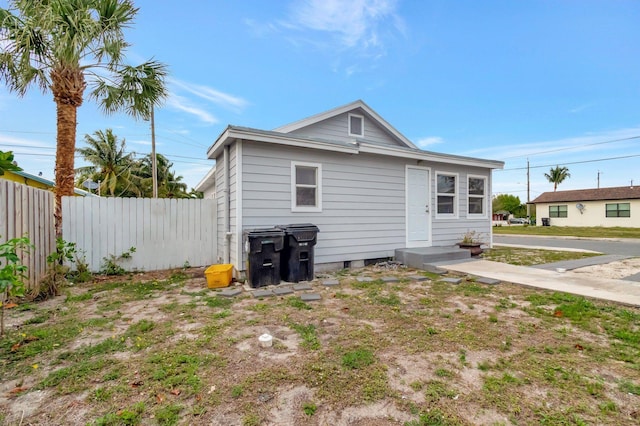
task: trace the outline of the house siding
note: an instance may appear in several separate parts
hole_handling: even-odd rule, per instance
[[[361,111],[356,110],[348,113],[344,113],[331,118],[305,127],[291,132],[288,134],[299,136],[333,140],[343,142],[350,142],[357,138],[348,134],[348,118],[349,114],[363,115],[364,119],[364,136],[362,139],[372,143],[395,146],[404,146],[399,143],[377,123],[369,118]]]
[[[242,156],[242,223],[244,230],[294,223],[313,223],[319,227],[320,232],[315,250],[315,260],[316,264],[389,257],[393,257],[395,249],[405,247],[406,241],[405,182],[405,168],[407,164],[416,165],[416,161],[370,154],[351,155],[300,148],[288,148],[248,141],[243,141]],[[485,233],[490,233],[490,215],[485,219],[466,220],[466,177],[468,173],[491,177],[486,169],[455,167],[421,162],[420,167],[431,167],[431,205],[435,207],[434,171],[448,171],[458,173],[460,178],[458,203],[459,220],[435,220],[435,208],[431,208],[433,235],[433,245],[451,245],[460,240],[461,234],[469,230]],[[322,165],[322,211],[313,213],[291,212],[291,161],[318,163]],[[238,269],[244,270],[244,262]]]
[[[551,226],[596,227],[594,226],[607,227],[640,227],[640,200],[635,199],[631,200],[589,201],[575,202],[577,201],[565,202],[541,203],[536,203],[536,222],[538,226],[542,226],[542,218],[549,218]],[[630,217],[626,218],[618,217],[606,217],[606,204],[611,204],[614,203],[630,203]],[[550,218],[549,206],[567,205],[567,218]],[[579,203],[584,204],[582,215],[576,206]]]
[[[218,231],[217,244],[218,261],[222,263],[227,261],[225,258],[225,241],[226,237],[225,220],[225,201],[226,193],[224,177],[224,155],[222,152],[216,159],[216,165],[215,176],[216,182],[215,186],[217,205],[217,218],[216,222]],[[233,248],[238,240],[234,237],[237,223],[236,216],[237,208],[236,210],[237,187],[236,182],[237,160],[237,152],[236,143],[230,146],[229,159],[229,182],[230,186],[229,190],[230,206],[230,231],[232,234],[230,245],[230,259],[231,263],[235,262],[237,258],[236,252]]]

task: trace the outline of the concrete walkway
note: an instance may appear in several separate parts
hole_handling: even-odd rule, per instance
[[[485,277],[548,290],[564,292],[599,299],[617,302],[622,304],[640,307],[640,283],[628,281],[587,276],[569,271],[562,273],[548,270],[519,266],[485,260],[474,260],[451,262],[441,262],[436,265],[442,268],[481,277]]]

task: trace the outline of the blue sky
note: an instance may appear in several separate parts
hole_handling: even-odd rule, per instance
[[[228,124],[271,129],[361,98],[413,142],[428,150],[506,161],[505,170],[494,172],[494,193],[511,193],[526,201],[526,160],[531,164],[531,199],[553,188],[542,175],[557,164],[568,166],[571,176],[558,189],[596,188],[598,170],[602,187],[640,183],[640,1],[450,1],[368,0],[228,1],[188,0],[184,2],[137,0],[140,10],[135,24],[126,34],[132,45],[127,56],[132,65],[153,57],[170,65],[170,99],[156,111],[157,150],[174,162],[174,170],[194,187],[214,163],[206,159],[206,150]],[[19,165],[29,172],[53,178],[55,143],[55,107],[50,94],[43,96],[35,88],[23,99],[0,86],[0,150],[13,150]],[[151,151],[149,122],[136,122],[122,114],[104,117],[88,99],[78,113],[78,146],[83,146],[83,135],[110,128],[127,143],[128,150],[143,154]]]

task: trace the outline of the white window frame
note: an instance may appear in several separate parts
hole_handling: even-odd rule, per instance
[[[322,212],[322,165],[319,163],[292,161],[291,164],[291,212]],[[316,189],[316,206],[297,206],[297,193],[296,189],[298,186],[296,182],[296,166],[315,168],[316,170],[316,185],[314,186]],[[303,187],[312,187],[308,185],[299,185]]]
[[[356,114],[351,114],[350,112],[348,115],[348,132],[349,136],[364,137],[364,116]],[[356,117],[360,119],[361,121],[361,131],[363,131],[359,134],[352,132],[351,125],[351,121],[352,117]]]
[[[488,210],[487,208],[488,204],[487,200],[488,178],[487,176],[479,175],[467,174],[467,218],[488,218]],[[484,193],[482,196],[470,194],[470,189],[469,181],[471,178],[484,180]],[[470,213],[469,208],[469,200],[471,197],[476,198],[482,198],[482,202],[483,214]]]
[[[459,209],[458,205],[459,193],[459,174],[452,172],[446,172],[436,171],[435,176],[434,182],[435,188],[434,187],[435,201],[435,215],[436,219],[457,219],[459,216]],[[448,193],[438,193],[438,176],[449,176],[455,178],[454,194],[452,195]],[[453,203],[453,213],[438,213],[438,196],[449,196],[454,198]]]

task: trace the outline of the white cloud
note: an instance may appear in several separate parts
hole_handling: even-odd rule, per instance
[[[392,20],[394,26],[397,30],[404,27],[400,18],[395,14],[396,0],[307,0],[294,2],[289,22],[292,27],[300,27],[336,35],[342,45],[349,48],[358,46],[366,48],[375,47],[381,47],[383,43],[379,33],[379,26],[388,19]]]
[[[167,106],[168,106],[195,116],[199,118],[202,121],[207,124],[214,124],[218,122],[217,118],[208,112],[203,109],[197,107],[190,104],[189,100],[181,96],[175,94],[171,94],[167,100]]]
[[[569,113],[575,114],[583,111],[594,106],[594,103],[586,103],[573,108],[569,110]]]
[[[194,95],[227,109],[239,112],[245,108],[248,104],[246,100],[240,97],[234,96],[204,85],[195,84],[172,78],[168,80],[172,85]]]
[[[443,138],[435,136],[429,136],[431,137],[426,137],[418,139],[415,143],[420,148],[424,149],[429,146],[440,144],[444,142]]]

